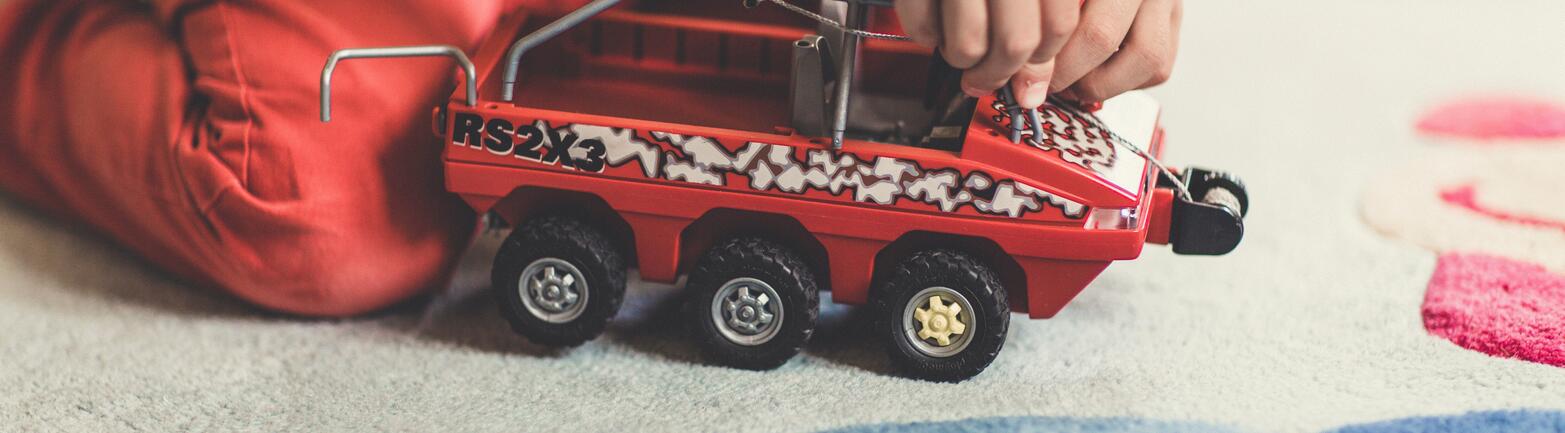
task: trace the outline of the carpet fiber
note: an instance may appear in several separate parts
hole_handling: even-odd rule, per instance
[[[1565,372],[1558,367],[1471,351],[1426,331],[1422,310],[1438,254],[1463,244],[1416,216],[1398,212],[1412,196],[1420,206],[1439,206],[1439,186],[1383,185],[1396,167],[1444,154],[1451,144],[1416,133],[1419,116],[1441,102],[1472,94],[1517,93],[1565,101],[1565,60],[1547,42],[1565,40],[1565,3],[1547,0],[1434,2],[1337,0],[1306,2],[1187,1],[1180,63],[1171,84],[1154,92],[1164,104],[1170,163],[1229,169],[1246,178],[1253,198],[1245,242],[1233,255],[1216,258],[1176,257],[1163,248],[1149,248],[1140,260],[1114,265],[1056,318],[1045,321],[1013,320],[1010,340],[988,372],[964,384],[935,384],[896,378],[850,308],[827,308],[820,331],[801,357],[775,371],[762,373],[703,366],[673,323],[674,288],[638,285],[606,337],[569,352],[543,350],[511,334],[482,290],[495,241],[477,245],[452,288],[379,314],[342,321],[303,320],[260,312],[224,295],[179,283],[102,240],[5,201],[0,207],[0,390],[0,425],[49,431],[218,430],[297,431],[930,431],[1096,431],[1392,432],[1557,431],[1565,404]],[[1531,262],[1559,275],[1562,255],[1545,256],[1541,244],[1498,240],[1475,252]],[[1481,188],[1477,200],[1531,215],[1561,215],[1557,208]],[[1364,223],[1380,213],[1428,239]],[[1541,235],[1497,226],[1475,229],[1492,237]]]

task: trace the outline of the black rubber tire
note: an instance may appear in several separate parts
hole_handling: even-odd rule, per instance
[[[935,249],[918,252],[905,259],[872,293],[871,302],[877,325],[876,335],[884,339],[887,352],[894,367],[904,375],[917,379],[946,382],[960,382],[981,373],[998,355],[1005,342],[1010,317],[1006,291],[991,268],[970,255],[953,250]],[[972,306],[975,331],[971,331],[971,342],[959,353],[946,357],[936,357],[925,354],[914,347],[902,324],[904,311],[913,296],[924,289],[937,286],[952,289],[968,299]]]
[[[779,367],[798,354],[814,332],[819,313],[818,287],[811,269],[798,254],[780,244],[760,238],[744,237],[721,241],[706,252],[690,275],[686,288],[687,298],[683,311],[687,319],[687,328],[709,363],[751,370],[769,370]],[[729,281],[745,277],[757,279],[771,286],[777,293],[783,309],[781,329],[768,341],[752,346],[738,344],[723,336],[712,319],[711,307],[720,289]]]
[[[599,336],[617,312],[624,297],[626,282],[626,266],[621,254],[602,231],[578,219],[559,216],[545,216],[532,219],[517,227],[505,241],[495,258],[492,270],[492,286],[501,307],[501,312],[514,331],[537,344],[556,347],[574,347]],[[583,275],[588,293],[585,309],[579,316],[565,323],[551,323],[529,312],[525,306],[517,288],[522,273],[529,264],[544,257],[557,258],[575,266]]]

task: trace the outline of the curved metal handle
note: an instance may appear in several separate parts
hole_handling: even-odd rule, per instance
[[[458,47],[447,45],[416,46],[373,48],[358,48],[338,50],[330,56],[322,72],[320,85],[321,103],[321,121],[325,123],[331,121],[331,82],[333,73],[339,61],[361,58],[389,58],[443,56],[452,58],[457,61],[465,74],[466,97],[468,106],[477,106],[476,68],[464,52]]]
[[[502,87],[502,100],[509,102],[514,100],[514,89],[521,56],[533,48],[580,24],[584,21],[619,3],[622,0],[595,0],[516,41],[507,53],[507,64]]]

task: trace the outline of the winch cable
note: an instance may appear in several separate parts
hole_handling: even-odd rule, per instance
[[[872,32],[859,29],[849,28],[834,20],[794,4],[789,3],[784,0],[766,0],[788,10],[804,16],[818,22],[832,27],[840,31],[862,37],[876,39],[902,41],[912,41],[911,37],[903,35],[897,35],[893,34]]]
[[[1165,176],[1170,177],[1178,192],[1187,200],[1196,200],[1187,188],[1172,171],[1157,158],[1104,126],[1094,115],[1075,108],[1075,105],[1051,96],[1050,103],[1069,111],[1072,115],[1104,133],[1105,138],[1143,158],[1153,165]],[[829,18],[784,0],[765,0],[788,10],[843,32],[865,38],[900,41],[911,41],[910,36],[873,32],[851,28]],[[1022,109],[1019,114],[1011,110],[1017,106],[1009,85],[1001,88],[998,96],[1011,114],[1013,125],[1021,125],[1019,117],[1024,115],[1034,134],[1029,140],[1029,145],[1042,146],[1036,141],[1044,134],[1039,113],[1036,109]]]
[[[1074,104],[1051,97],[1052,101],[1049,103],[1067,111],[1075,117],[1082,120],[1098,130],[1103,132],[1106,138],[1140,156],[1152,164],[1164,175],[1171,179],[1176,189],[1186,200],[1195,201],[1196,199],[1190,192],[1185,184],[1180,182],[1180,178],[1157,158],[1118,134],[1109,129],[1098,120],[1096,116],[1075,108]],[[1036,144],[1037,137],[1041,136],[1041,120],[1037,110],[1026,110],[1034,135],[1031,141]]]

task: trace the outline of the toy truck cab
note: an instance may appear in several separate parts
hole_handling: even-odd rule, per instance
[[[471,61],[448,48],[352,51],[334,57],[322,79],[325,88],[337,60],[359,56],[448,55],[459,58],[467,73],[446,105],[435,109],[436,129],[442,136],[447,187],[478,210],[514,227],[495,261],[494,282],[504,313],[518,332],[541,344],[572,346],[597,336],[614,314],[625,289],[626,268],[635,267],[643,280],[671,283],[687,275],[685,317],[709,360],[754,370],[776,367],[794,356],[813,332],[820,292],[830,290],[832,302],[870,305],[894,363],[913,377],[957,381],[977,374],[993,360],[1004,340],[1011,310],[1050,318],[1113,261],[1136,258],[1144,243],[1173,243],[1177,252],[1222,255],[1239,243],[1247,198],[1240,182],[1225,174],[1193,169],[1177,175],[1158,169],[1152,158],[1163,149],[1156,102],[1141,92],[1117,97],[1094,113],[1052,103],[1024,117],[1004,96],[970,99],[955,89],[956,72],[908,41],[860,40],[859,33],[760,8],[751,16],[730,2],[653,2],[615,7],[617,0],[596,0],[576,10],[512,15]],[[853,30],[871,27],[876,0],[823,1],[819,13]]]

